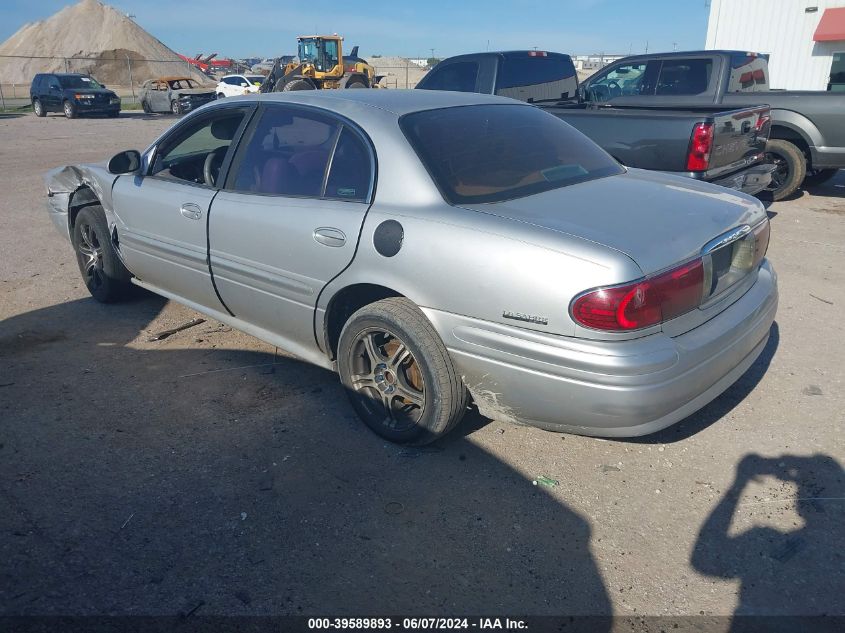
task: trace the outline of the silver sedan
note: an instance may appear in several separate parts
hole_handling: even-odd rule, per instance
[[[765,257],[770,227],[764,207],[752,197],[682,178],[625,168],[564,122],[528,104],[477,94],[419,91],[321,91],[238,97],[203,107],[172,127],[143,152],[122,151],[105,166],[85,165],[62,167],[47,175],[50,217],[73,244],[85,283],[96,300],[119,301],[131,283],[180,302],[317,365],[337,371],[357,413],[377,434],[400,443],[426,443],[444,434],[459,422],[471,399],[484,416],[562,431],[602,436],[633,436],[654,432],[688,416],[722,392],[749,368],[766,344],[777,306],[776,275]]]

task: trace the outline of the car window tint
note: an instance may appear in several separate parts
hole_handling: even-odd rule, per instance
[[[523,52],[505,54],[499,69],[496,82],[496,94],[524,100],[557,99],[574,97],[577,92],[576,72],[570,57],[553,53],[542,54]]]
[[[464,62],[457,62],[438,67],[419,87],[424,89],[469,92],[474,92],[479,69],[478,63],[470,61]]]
[[[162,148],[156,154],[150,174],[163,178],[177,179],[201,184],[205,182],[203,172],[205,161],[210,154],[214,154],[214,164],[219,169],[244,115],[242,111],[229,111],[224,114],[190,123],[173,137],[167,140]]]
[[[768,90],[768,71],[767,56],[749,55],[742,53],[731,54],[731,69],[728,87],[728,92],[745,92],[764,91]]]
[[[261,116],[247,145],[240,150],[232,188],[238,191],[268,194],[320,197],[322,193],[322,187],[329,156],[334,145],[340,123],[314,112],[284,107],[269,107]]]
[[[520,105],[475,105],[422,111],[406,115],[399,121],[403,131],[447,200],[453,204],[499,202],[623,172],[618,163],[586,137],[556,117],[535,107]]]
[[[656,95],[696,95],[706,92],[709,84],[712,68],[712,59],[669,59],[663,60],[657,82]]]
[[[371,164],[369,152],[360,137],[345,126],[341,133],[332,161],[326,186],[325,197],[359,201],[366,201],[368,195],[371,177]]]

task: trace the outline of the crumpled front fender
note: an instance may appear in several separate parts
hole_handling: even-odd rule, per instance
[[[116,218],[113,210],[112,187],[118,176],[109,173],[105,164],[83,164],[63,166],[50,171],[44,177],[47,190],[47,207],[52,222],[65,238],[70,239],[70,229],[73,216],[73,210],[82,204],[98,200],[104,210],[110,231],[114,229]]]

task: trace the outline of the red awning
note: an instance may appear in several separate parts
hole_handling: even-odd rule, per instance
[[[845,40],[845,7],[837,8],[825,9],[818,26],[814,34],[813,40],[817,42]]]

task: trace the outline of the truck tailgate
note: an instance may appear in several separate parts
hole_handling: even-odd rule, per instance
[[[709,121],[702,121],[712,125],[713,135],[712,148],[708,167],[703,177],[708,180],[758,162],[762,160],[770,128],[769,106],[759,106],[716,113],[711,116]]]

